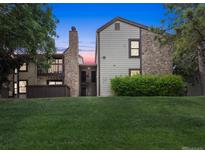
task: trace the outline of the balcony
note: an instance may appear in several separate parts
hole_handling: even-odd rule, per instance
[[[63,61],[62,59],[55,59],[51,65],[49,69],[46,69],[38,67],[37,75],[40,76],[58,76],[62,77],[64,76]]]
[[[59,71],[60,70],[52,71],[49,69],[39,69],[38,67],[37,75],[40,76],[54,76],[63,77],[64,75],[64,74],[63,70]]]

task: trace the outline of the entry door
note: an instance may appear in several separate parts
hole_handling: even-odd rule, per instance
[[[81,74],[80,72],[81,78],[81,85],[80,90],[81,90],[80,92],[81,96],[96,96],[96,70],[94,69],[81,69]]]

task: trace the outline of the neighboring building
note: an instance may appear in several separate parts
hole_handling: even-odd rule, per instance
[[[139,74],[172,74],[172,65],[171,54],[168,46],[160,47],[159,43],[155,39],[156,34],[150,31],[148,27],[125,19],[118,17],[112,20],[101,27],[97,31],[96,55],[97,71],[97,96],[107,96],[112,95],[110,80],[115,76]]]
[[[13,74],[9,75],[10,84],[9,85],[9,89],[0,90],[2,95],[3,93],[3,97],[17,97],[21,98],[32,97],[40,97],[61,96],[67,96],[92,95],[96,95],[96,90],[94,92],[89,88],[86,89],[85,85],[89,87],[90,84],[95,89],[96,89],[93,85],[93,83],[96,79],[96,76],[93,76],[93,72],[96,72],[96,65],[88,66],[84,64],[83,57],[79,55],[78,42],[78,33],[75,27],[72,27],[69,33],[69,47],[63,53],[59,54],[54,54],[53,56],[54,60],[49,69],[43,69],[39,67],[34,63],[24,64],[19,70],[15,70]],[[86,80],[80,80],[80,71],[82,67],[84,74],[84,78],[89,77],[87,76],[93,77]],[[94,86],[96,86],[95,82]],[[69,88],[69,90],[66,89]]]
[[[147,26],[142,25],[119,17],[112,20],[97,30],[96,55],[96,64],[90,65],[83,64],[83,58],[79,56],[78,41],[78,33],[75,27],[72,27],[69,33],[69,47],[61,54],[57,54],[53,55],[54,61],[50,68],[47,70],[42,69],[33,63],[25,64],[20,68],[20,70],[9,76],[11,82],[9,87],[8,94],[11,97],[19,96],[20,97],[39,97],[62,96],[107,96],[112,95],[110,81],[114,76],[141,74],[172,74],[172,65],[171,54],[168,47],[160,47],[159,43],[154,39],[156,34],[150,31]],[[67,89],[69,86],[70,91],[68,95]]]

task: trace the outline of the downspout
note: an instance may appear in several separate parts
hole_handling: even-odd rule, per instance
[[[100,96],[100,35],[98,31],[97,33],[97,52],[98,56],[97,54],[98,58],[98,62],[97,64],[98,72],[98,96]]]

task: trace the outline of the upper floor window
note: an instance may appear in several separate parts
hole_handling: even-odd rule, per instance
[[[28,70],[28,64],[26,63],[22,63],[24,64],[20,66],[19,71],[20,72],[27,72]],[[16,69],[15,68],[14,73],[18,73],[18,70]]]
[[[118,31],[120,30],[120,23],[115,23],[115,30]]]
[[[22,63],[24,64],[20,67],[19,71],[22,72],[26,72],[27,70],[27,66],[28,68],[27,63]]]
[[[140,41],[135,39],[130,39],[129,42],[129,56],[132,57],[139,57],[140,55]]]
[[[137,75],[141,74],[140,69],[129,69],[129,76]]]
[[[61,59],[54,59],[54,60],[51,65],[52,66],[48,69],[48,73],[62,73],[63,71],[63,60]]]

